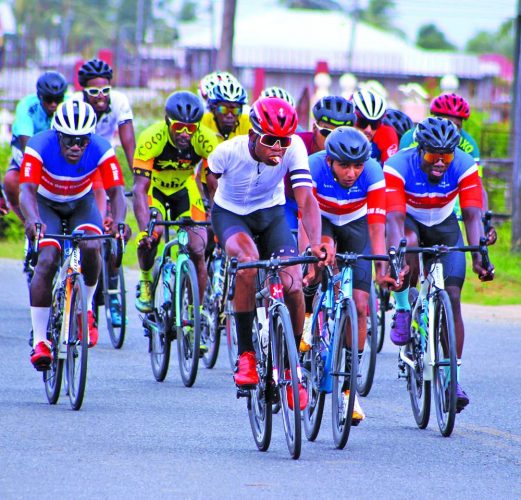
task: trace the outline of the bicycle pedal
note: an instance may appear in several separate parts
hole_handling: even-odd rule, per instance
[[[250,390],[256,389],[254,385],[250,385],[252,386],[245,386],[237,387],[237,393],[236,395],[237,399],[238,399],[242,397],[250,397]]]
[[[39,372],[45,372],[50,370],[51,368],[51,364],[44,363],[40,364],[34,365],[34,368]]]

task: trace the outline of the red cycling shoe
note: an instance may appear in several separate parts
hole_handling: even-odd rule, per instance
[[[256,357],[254,352],[250,351],[241,354],[238,358],[234,375],[234,381],[237,386],[253,386],[258,385],[259,379],[256,367]]]
[[[305,409],[308,403],[308,394],[306,389],[301,382],[298,383],[299,401],[299,405],[301,412]],[[291,381],[291,374],[288,368],[285,372],[285,378],[289,381],[289,385],[287,387],[287,393],[288,405],[291,410],[294,410],[294,405],[292,388]]]

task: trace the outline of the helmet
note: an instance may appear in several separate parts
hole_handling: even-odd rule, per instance
[[[91,105],[82,101],[72,100],[72,99],[60,104],[53,116],[51,127],[59,132],[68,135],[73,135],[78,136],[92,134],[95,130],[97,120],[95,112]]]
[[[165,105],[165,112],[167,117],[173,120],[189,123],[196,123],[200,121],[204,112],[204,106],[200,99],[194,94],[188,91],[176,91],[167,98]]]
[[[61,73],[54,71],[47,71],[40,76],[37,81],[36,86],[38,97],[49,96],[54,97],[63,96],[67,89],[67,83],[64,77]]]
[[[358,89],[353,95],[352,100],[357,110],[368,120],[379,120],[384,114],[387,106],[385,99],[377,93],[366,89]]]
[[[220,80],[208,91],[208,101],[211,103],[222,101],[237,103],[243,105],[247,103],[247,94],[241,84],[236,80]]]
[[[433,99],[430,108],[431,113],[438,115],[444,115],[464,119],[468,119],[470,115],[470,107],[467,101],[462,97],[453,93],[451,94],[443,94]]]
[[[354,112],[354,108],[353,103],[340,96],[327,96],[320,99],[313,107],[312,112],[316,121],[322,121],[336,126],[353,125],[356,121],[356,116]]]
[[[417,125],[414,135],[415,140],[419,146],[437,152],[453,152],[459,144],[460,136],[458,129],[450,120],[439,117],[428,117]]]
[[[107,80],[111,80],[113,76],[113,72],[112,69],[106,62],[96,58],[94,58],[84,63],[81,67],[78,72],[78,79],[79,83],[82,87],[86,86],[88,81],[95,78],[106,78]]]
[[[386,112],[383,118],[383,123],[391,126],[395,129],[399,137],[403,136],[403,134],[414,127],[414,123],[411,118],[400,110],[389,108]]]
[[[230,81],[239,82],[231,73],[225,72],[213,72],[206,75],[200,80],[199,85],[198,91],[201,98],[205,100],[208,99],[208,94],[212,87],[221,81]]]
[[[330,158],[345,163],[363,163],[370,157],[371,149],[371,145],[365,135],[357,129],[349,126],[340,126],[333,130],[326,139],[325,143],[326,155]]]
[[[280,137],[285,137],[293,135],[297,129],[298,120],[296,110],[285,100],[275,97],[262,97],[253,103],[250,113],[250,120],[254,131],[260,134],[268,134]]]
[[[274,86],[263,89],[259,97],[277,97],[286,101],[292,106],[295,107],[295,101],[292,95],[284,89],[276,86]]]

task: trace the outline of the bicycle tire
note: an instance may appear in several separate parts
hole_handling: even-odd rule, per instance
[[[115,293],[109,291],[109,275],[107,263],[105,262],[102,266],[103,284],[103,295],[107,328],[112,345],[116,349],[120,349],[123,345],[125,339],[126,327],[126,294],[124,274],[122,266],[119,268],[117,273],[118,279],[118,287]],[[117,296],[120,305],[121,319],[121,326],[113,325],[110,309],[110,301],[111,295]]]
[[[272,430],[272,399],[273,395],[272,376],[271,349],[265,352],[261,349],[261,341],[257,318],[254,318],[253,329],[253,343],[257,361],[257,369],[259,377],[259,382],[255,388],[250,390],[250,395],[248,403],[248,412],[250,424],[255,443],[260,451],[268,451],[271,442]]]
[[[433,386],[433,398],[435,406],[439,430],[444,437],[449,437],[454,429],[456,414],[457,397],[456,393],[457,379],[457,361],[455,332],[452,308],[449,296],[445,290],[440,290],[435,297],[434,351],[433,355],[434,359]]]
[[[346,446],[352,424],[352,417],[357,388],[358,360],[357,350],[358,338],[358,332],[356,308],[352,299],[345,299],[340,306],[338,322],[334,325],[337,329],[334,336],[332,374],[333,379],[332,404],[332,417],[333,437],[335,445],[338,449],[342,449]],[[350,325],[351,332],[351,350],[347,345],[347,329]],[[344,390],[350,390],[348,400],[346,405]]]
[[[238,356],[238,346],[237,331],[233,307],[232,301],[227,300],[226,312],[226,337],[228,352],[228,357],[230,365],[232,372],[235,370]]]
[[[365,397],[369,394],[372,387],[375,372],[378,344],[378,330],[377,301],[376,292],[374,283],[372,281],[369,295],[366,340],[364,346],[364,350],[361,361],[359,364],[359,375],[357,379],[357,386],[358,394]]]
[[[219,322],[219,306],[222,301],[222,296],[214,300],[215,295],[213,292],[213,281],[214,269],[213,262],[211,259],[208,268],[208,274],[203,301],[203,308],[201,316],[201,343],[207,346],[207,352],[203,354],[202,361],[206,368],[211,369],[215,366],[218,357],[220,344],[220,338],[221,334]]]
[[[200,337],[201,333],[200,322],[199,294],[198,289],[197,275],[194,264],[191,260],[185,260],[178,270],[179,288],[179,296],[175,297],[179,303],[177,308],[180,312],[179,324],[182,325],[177,328],[177,347],[179,366],[181,377],[183,382],[186,387],[191,387],[195,383],[198,368],[200,349]]]
[[[172,273],[169,281],[165,284],[164,277],[164,267],[163,267],[155,272],[161,272],[154,280],[154,309],[153,313],[149,313],[152,325],[148,328],[149,338],[149,348],[152,371],[156,381],[161,382],[165,380],[169,367],[171,352],[171,345],[172,337],[170,330],[172,323],[172,319],[170,315],[172,310],[172,290],[175,285]]]
[[[59,289],[57,294],[53,294],[53,298],[50,313],[47,330],[47,338],[51,343],[52,360],[49,370],[43,372],[43,377],[47,399],[50,404],[56,404],[59,400],[62,382],[64,364],[64,360],[59,357],[60,334],[62,323],[63,300],[59,298],[63,293],[63,289]]]
[[[418,309],[414,317],[411,323],[411,339],[407,345],[405,355],[414,362],[415,370],[407,364],[407,389],[409,393],[412,411],[417,425],[421,429],[425,429],[429,423],[431,403],[431,382],[425,379],[424,372],[424,366],[425,360],[421,353],[422,349],[420,335],[419,331],[414,326],[419,324]],[[411,310],[415,312],[415,303],[419,292],[415,288],[411,288],[409,294],[409,300],[411,304]]]
[[[384,342],[385,338],[386,324],[386,312],[389,308],[390,292],[380,287],[377,287],[377,293],[378,303],[377,312],[378,330],[377,353],[381,352]]]
[[[301,365],[303,377],[303,383],[307,389],[308,397],[308,404],[303,412],[303,421],[306,438],[310,441],[314,441],[317,437],[319,433],[323,414],[326,393],[320,390],[320,384],[324,370],[324,362],[321,355],[321,339],[320,324],[326,316],[325,308],[321,308],[312,326],[312,342],[311,349],[302,355],[302,361]]]
[[[278,389],[285,435],[288,450],[293,459],[299,459],[301,452],[301,416],[299,392],[299,379],[297,368],[298,363],[296,345],[289,313],[285,306],[279,305],[273,310],[271,318],[273,329],[273,336],[272,341],[275,346],[273,350],[276,358],[273,363],[279,375]],[[292,390],[292,410],[288,398],[288,385]],[[288,368],[284,369],[286,360]]]
[[[67,355],[66,368],[69,400],[73,410],[79,410],[82,405],[86,386],[89,336],[88,331],[86,291],[83,276],[79,274],[72,278],[67,279],[74,279],[70,301],[69,330],[68,334]]]

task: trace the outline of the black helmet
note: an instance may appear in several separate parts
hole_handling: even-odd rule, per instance
[[[67,83],[64,77],[61,73],[54,71],[47,71],[40,76],[37,81],[36,88],[38,97],[63,97],[67,89]]]
[[[357,129],[349,126],[341,126],[333,130],[326,139],[325,143],[326,155],[332,159],[344,163],[363,163],[370,157],[371,149],[371,145],[365,135]]]
[[[313,115],[316,121],[322,121],[336,126],[353,125],[355,124],[356,120],[353,103],[340,96],[327,96],[320,99],[313,107]]]
[[[450,120],[439,117],[428,117],[417,125],[414,135],[415,140],[421,148],[427,149],[436,152],[453,152],[459,144],[460,140],[460,135],[457,127]]]
[[[178,91],[171,94],[167,99],[165,105],[165,112],[167,117],[173,120],[189,123],[196,123],[200,121],[204,112],[204,106],[201,100],[194,94],[188,91]]]
[[[401,111],[396,109],[387,109],[387,110],[382,121],[385,124],[393,127],[396,131],[400,139],[403,135],[403,134],[414,127],[414,123],[410,117]]]
[[[86,86],[88,81],[95,78],[105,78],[110,81],[113,77],[113,73],[112,69],[106,62],[96,58],[94,58],[84,63],[78,72],[78,79],[79,83],[82,87]]]

